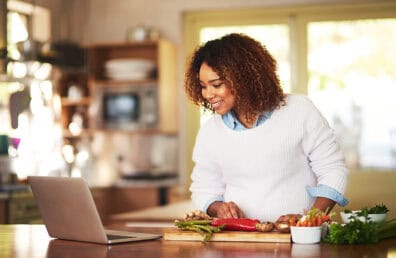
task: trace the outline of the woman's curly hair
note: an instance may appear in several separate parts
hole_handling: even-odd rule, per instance
[[[193,54],[187,69],[185,79],[185,89],[189,99],[196,104],[213,111],[208,101],[203,98],[199,78],[199,73],[202,63],[206,63],[209,66],[224,80],[231,90],[236,99],[236,104],[237,109],[245,113],[249,120],[256,115],[265,111],[270,111],[282,105],[285,97],[277,73],[277,65],[275,60],[263,45],[259,42],[245,35],[233,33],[222,37],[222,38],[209,41],[197,49]]]

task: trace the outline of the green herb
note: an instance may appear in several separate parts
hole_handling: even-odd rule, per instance
[[[378,241],[377,230],[378,225],[377,224],[367,220],[367,215],[364,223],[355,215],[350,215],[350,222],[346,224],[340,224],[336,223],[330,224],[329,229],[329,233],[324,237],[324,242],[335,244],[352,244],[375,243]]]
[[[381,214],[386,213],[389,211],[385,204],[381,204],[371,207],[365,207],[360,210],[354,213],[359,216],[364,216],[367,214]],[[350,209],[345,209],[344,212],[346,214],[348,214],[353,213]]]
[[[375,205],[375,206],[368,209],[368,213],[371,214],[380,214],[387,213],[389,211],[387,207],[383,204],[379,205]]]
[[[223,226],[215,227],[216,226],[211,226],[211,220],[188,220],[182,221],[176,220],[175,223],[176,226],[181,229],[184,230],[194,231],[199,233],[203,236],[203,240],[201,241],[205,242],[209,241],[213,234],[213,233],[217,233],[222,231]]]
[[[362,210],[356,212],[355,215],[360,217],[364,217],[366,219],[371,219],[367,216],[369,215],[369,210],[368,208],[365,208],[361,209]]]
[[[364,220],[363,221],[358,218],[362,215],[354,214],[350,216],[351,221],[346,224],[342,224],[334,223],[329,226],[329,233],[323,238],[324,242],[334,244],[366,244],[375,243],[383,239],[392,237],[396,237],[396,218],[389,221],[378,223],[373,222],[368,219],[368,214],[366,210],[363,214]]]

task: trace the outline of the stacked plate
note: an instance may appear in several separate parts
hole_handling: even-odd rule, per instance
[[[129,58],[127,59],[124,58],[120,59],[114,59],[110,60],[105,63],[105,73],[107,78],[117,80],[141,80],[150,78],[150,77],[155,69],[155,64],[152,60],[144,59]]]

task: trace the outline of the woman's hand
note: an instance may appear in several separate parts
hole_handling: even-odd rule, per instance
[[[208,214],[213,217],[222,218],[240,218],[244,217],[244,214],[240,208],[233,202],[226,202],[214,201],[209,207],[207,211]]]
[[[334,206],[335,206],[336,202],[330,199],[323,197],[317,197],[314,203],[312,208],[317,208],[324,212],[330,212]]]

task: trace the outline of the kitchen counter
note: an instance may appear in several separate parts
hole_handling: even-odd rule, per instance
[[[108,186],[89,185],[95,202],[95,203],[103,222],[106,223],[109,215],[135,211],[160,206],[168,204],[169,194],[169,188],[178,183],[176,177],[163,180],[120,180],[115,184]],[[32,194],[27,184],[3,185],[0,185],[0,224],[33,224],[41,221],[41,217],[38,210]]]
[[[31,257],[44,258],[81,257],[88,258],[115,257],[119,258],[128,257],[137,257],[141,258],[150,257],[157,257],[168,258],[180,257],[187,258],[192,257],[196,258],[201,257],[211,258],[218,257],[333,257],[341,258],[346,257],[350,258],[357,257],[385,258],[396,257],[396,238],[384,240],[376,244],[366,245],[333,245],[325,244],[303,245],[288,243],[255,243],[233,242],[213,242],[205,244],[200,242],[175,241],[157,240],[112,245],[111,246],[70,241],[50,239],[44,225],[0,225],[0,256],[12,258]],[[111,227],[120,230],[136,231],[156,233],[163,233],[165,228],[159,227],[144,227],[134,228],[121,225]]]
[[[16,224],[20,223],[23,224],[27,224],[41,222],[41,217],[39,213],[38,209],[32,194],[29,190],[27,185],[19,184],[13,185],[0,185],[0,224]]]

